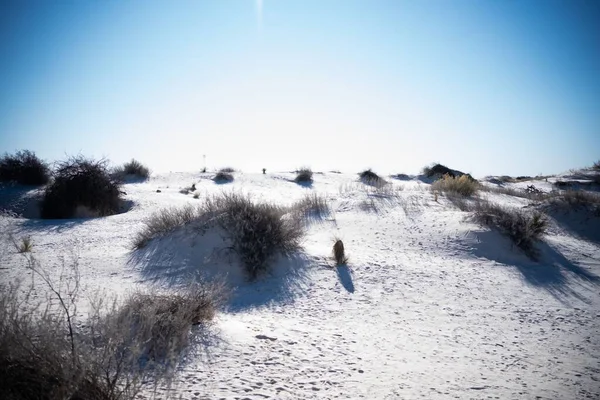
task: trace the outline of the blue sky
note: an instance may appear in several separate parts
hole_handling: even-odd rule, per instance
[[[484,1],[318,0],[110,1],[17,1],[0,3],[0,152],[30,149],[49,161],[79,153],[120,163],[135,156],[156,171],[179,171],[200,169],[205,154],[209,168],[228,166],[249,171],[294,169],[305,164],[316,170],[357,171],[369,167],[384,173],[416,173],[425,165],[435,161],[477,175],[557,173],[600,160],[600,1]]]

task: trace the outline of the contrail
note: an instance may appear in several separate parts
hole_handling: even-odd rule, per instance
[[[262,22],[263,4],[263,0],[256,0],[256,1],[257,21],[259,29],[262,28]]]

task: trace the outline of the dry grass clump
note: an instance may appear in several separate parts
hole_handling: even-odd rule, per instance
[[[113,175],[117,178],[123,180],[128,178],[132,178],[136,179],[145,180],[149,179],[150,175],[150,169],[139,161],[133,159],[130,161],[125,163],[120,167],[115,168]]]
[[[19,254],[20,253],[30,253],[33,247],[33,243],[32,240],[30,236],[23,236],[20,241],[17,241],[13,239],[13,243]]]
[[[97,161],[78,156],[69,159],[58,164],[53,180],[45,189],[41,207],[41,214],[42,218],[56,219],[69,218],[76,216],[80,209],[89,210],[90,214],[101,216],[111,215],[119,212],[120,202],[120,184],[109,173],[107,167],[108,162],[104,160]]]
[[[338,239],[336,239],[336,240],[333,247],[333,253],[335,261],[338,266],[346,264],[348,260],[345,254],[344,244],[343,244],[342,240]]]
[[[600,195],[596,193],[582,190],[568,190],[549,196],[548,203],[551,207],[562,211],[579,210],[585,210],[596,216],[600,216]]]
[[[216,175],[214,176],[213,181],[217,183],[228,183],[233,181],[234,177],[232,173],[222,169],[222,170],[218,171]]]
[[[124,333],[118,336],[122,346],[129,348],[134,347],[138,353],[137,357],[147,357],[156,361],[167,361],[174,362],[190,344],[190,330],[192,326],[206,323],[212,320],[216,312],[216,307],[221,303],[225,296],[224,288],[220,285],[194,284],[177,292],[165,293],[137,291],[129,295],[116,312],[112,313],[105,319],[105,323],[113,329]]]
[[[307,217],[311,217],[322,218],[327,216],[332,212],[325,196],[314,193],[306,194],[306,195],[292,205],[292,209],[298,213],[302,216]]]
[[[251,279],[257,278],[258,274],[268,269],[269,262],[276,254],[289,255],[298,250],[305,232],[304,227],[300,218],[283,207],[264,202],[255,202],[248,196],[235,193],[225,193],[207,199],[205,206],[205,215],[210,219],[210,223],[222,229],[226,234],[229,244],[229,248],[237,254],[245,269]]]
[[[449,175],[444,175],[444,177],[434,182],[431,186],[431,190],[447,193],[464,197],[469,197],[474,195],[479,190],[479,183],[465,175],[456,178]]]
[[[133,293],[122,302],[106,301],[106,296],[97,295],[87,318],[77,321],[77,306],[79,279],[75,263],[72,276],[62,276],[56,284],[32,257],[28,257],[28,268],[46,284],[51,295],[44,307],[32,301],[33,285],[24,294],[21,285],[13,283],[0,286],[0,388],[0,398],[15,400],[43,399],[54,400],[133,400],[144,386],[152,381],[156,387],[170,384],[182,360],[183,351],[193,347],[190,338],[192,324],[205,324],[213,317],[215,308],[222,299],[221,287],[196,285],[172,294]]]
[[[382,178],[376,173],[370,169],[368,169],[359,173],[360,180],[364,183],[370,185],[380,187],[378,186],[383,186],[388,183],[387,182],[386,180]]]
[[[303,167],[296,171],[297,174],[294,180],[297,183],[311,183],[313,180],[313,173],[311,169],[307,167]]]
[[[12,182],[24,185],[44,185],[50,180],[50,169],[47,163],[36,156],[34,152],[27,150],[23,150],[12,154],[4,154],[0,159],[0,182]]]
[[[527,254],[530,258],[536,258],[537,255],[534,246],[535,242],[539,241],[546,231],[548,221],[545,215],[536,211],[530,213],[521,210],[506,208],[496,204],[485,201],[478,201],[472,206],[473,216],[474,220],[480,224],[495,228],[510,238],[513,243]]]
[[[139,249],[145,247],[150,240],[157,237],[163,236],[201,217],[203,212],[202,206],[187,205],[183,207],[177,207],[165,208],[157,211],[144,220],[144,227],[137,234],[133,242],[134,248]]]
[[[260,272],[267,269],[272,258],[277,254],[288,255],[299,249],[301,240],[304,234],[304,228],[300,214],[291,211],[287,208],[264,202],[255,202],[248,196],[235,193],[225,193],[205,198],[202,203],[195,207],[190,205],[182,208],[173,208],[160,210],[144,221],[144,227],[137,235],[134,241],[134,248],[142,248],[152,239],[169,233],[180,227],[193,222],[202,231],[211,228],[219,228],[223,233],[228,248],[238,255],[246,271],[251,278],[255,278]]]
[[[541,191],[534,191],[526,189],[520,189],[508,187],[492,187],[483,185],[479,185],[479,190],[495,193],[522,198],[525,198],[531,200],[543,200],[547,198],[548,194]]]

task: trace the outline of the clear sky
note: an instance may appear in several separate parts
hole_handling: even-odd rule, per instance
[[[415,173],[434,160],[476,176],[551,174],[591,164],[600,158],[600,1],[454,0],[401,1],[354,0],[34,1],[0,1],[0,153],[28,148],[49,161],[79,153],[119,163],[135,157],[157,172],[201,169],[205,154],[208,168],[230,166],[247,171],[294,169],[305,165],[317,170],[338,170],[353,172],[369,167],[383,173]]]

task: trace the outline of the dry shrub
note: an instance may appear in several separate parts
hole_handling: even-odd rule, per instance
[[[506,208],[496,204],[485,201],[477,201],[472,207],[474,220],[483,225],[495,228],[509,237],[514,244],[525,252],[530,258],[536,258],[537,254],[534,245],[545,234],[548,223],[546,216],[538,211],[528,212],[521,210]]]
[[[212,320],[219,305],[225,297],[225,291],[222,285],[218,284],[209,285],[204,284],[194,284],[175,292],[137,291],[130,294],[120,306],[103,319],[103,328],[109,328],[115,332],[105,336],[118,338],[115,348],[128,349],[136,359],[147,358],[161,363],[161,365],[177,363],[180,357],[190,344],[190,331],[192,326],[205,324]]]
[[[346,264],[348,260],[345,254],[344,244],[343,244],[342,240],[338,239],[337,238],[334,244],[333,249],[334,258],[337,266]]]
[[[304,234],[304,228],[301,217],[298,213],[292,212],[287,208],[264,202],[254,202],[250,197],[235,193],[224,193],[211,197],[207,197],[202,204],[196,207],[189,205],[180,209],[173,208],[160,210],[144,221],[145,226],[138,234],[134,242],[135,249],[143,247],[152,239],[169,233],[182,226],[193,222],[201,232],[212,227],[221,229],[225,235],[225,239],[228,243],[228,248],[238,255],[246,271],[251,278],[255,278],[260,272],[268,268],[270,260],[277,254],[288,255],[299,249],[301,240]]]
[[[313,180],[313,173],[311,169],[307,167],[303,167],[296,171],[297,174],[294,180],[297,183],[311,183]]]
[[[522,198],[525,198],[531,200],[537,200],[541,201],[547,198],[549,195],[541,191],[533,191],[526,189],[522,189],[507,187],[493,187],[482,185],[481,184],[478,188],[483,191],[484,191]]]
[[[299,213],[303,217],[310,217],[322,218],[327,216],[332,212],[325,196],[323,196],[316,193],[311,193],[306,195],[292,205],[292,209]]]
[[[289,255],[298,250],[305,232],[301,219],[296,215],[285,208],[266,202],[259,203],[254,201],[248,196],[235,193],[225,193],[207,199],[205,206],[205,215],[210,218],[210,223],[219,227],[225,232],[230,244],[229,248],[238,255],[246,271],[251,279],[256,278],[259,273],[267,270],[270,261],[276,254]]]
[[[463,175],[457,178],[445,174],[442,179],[435,181],[431,186],[432,190],[467,197],[473,196],[479,190],[479,184],[474,180],[466,175]]]
[[[233,181],[234,177],[232,173],[225,170],[219,170],[213,179],[215,183],[228,183]]]
[[[120,203],[120,185],[109,173],[107,167],[108,162],[104,160],[97,161],[78,156],[69,159],[58,164],[53,181],[46,187],[42,202],[41,214],[42,218],[73,218],[79,209],[86,209],[99,216],[113,215],[119,211]]]
[[[24,295],[20,284],[1,285],[0,290],[0,387],[0,398],[15,400],[43,399],[54,400],[133,400],[143,387],[152,382],[156,385],[170,385],[178,366],[182,361],[183,350],[191,348],[190,331],[193,324],[206,324],[213,316],[215,308],[223,297],[219,286],[194,285],[171,294],[133,293],[122,302],[106,301],[106,296],[97,295],[88,317],[80,322],[76,320],[79,279],[75,264],[73,275],[55,284],[32,257],[28,257],[28,265],[32,272],[46,283],[51,294],[44,307],[32,301],[33,285]]]
[[[30,236],[23,236],[20,241],[14,240],[13,238],[13,243],[19,254],[20,253],[26,253],[31,252],[32,248],[33,248],[33,244],[32,240]]]
[[[23,150],[12,154],[6,154],[0,158],[0,182],[12,182],[24,185],[44,185],[50,180],[50,168],[45,162],[37,157],[34,152],[27,150]]]
[[[143,248],[153,238],[162,236],[171,232],[177,228],[183,226],[200,217],[203,213],[202,207],[197,206],[187,205],[183,207],[178,207],[165,208],[155,212],[145,219],[143,229],[138,232],[134,240],[134,248]]]
[[[360,175],[359,176],[361,181],[366,184],[378,187],[383,186],[387,184],[387,181],[374,172],[370,169],[365,170],[358,174]]]
[[[124,180],[130,178],[136,179],[145,180],[149,179],[150,175],[150,169],[139,161],[133,159],[130,161],[125,163],[120,167],[115,168],[113,175],[116,179]]]

